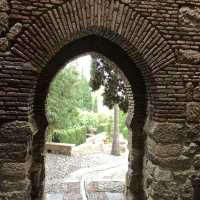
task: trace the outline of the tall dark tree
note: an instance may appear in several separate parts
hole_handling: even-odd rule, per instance
[[[116,69],[115,64],[110,61],[104,57],[98,54],[92,54],[92,63],[91,72],[90,85],[93,90],[94,91],[98,90],[102,85],[104,87],[103,98],[103,103],[111,109],[113,108],[115,104],[118,104],[121,111],[127,112],[128,108],[128,101],[126,93],[125,84],[124,80],[121,78],[119,73]]]
[[[103,98],[103,103],[111,109],[114,108],[114,127],[113,140],[111,154],[114,155],[120,155],[119,138],[119,107],[122,111],[127,112],[128,108],[128,101],[126,93],[125,84],[123,80],[120,76],[119,72],[117,72],[115,65],[110,61],[109,61],[104,57],[100,55],[94,54],[92,56],[92,60],[91,75],[90,84],[91,88],[95,91],[97,90],[102,86],[104,87]]]

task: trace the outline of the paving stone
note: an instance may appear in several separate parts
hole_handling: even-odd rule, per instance
[[[47,194],[47,200],[64,200],[64,198],[63,194],[57,193],[58,194],[54,193],[53,193],[51,194]]]
[[[123,200],[123,194],[119,193],[105,193],[107,198],[109,199],[107,200]]]

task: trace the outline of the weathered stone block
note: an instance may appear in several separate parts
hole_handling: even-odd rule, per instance
[[[148,138],[147,141],[147,149],[157,156],[163,158],[172,157],[176,157],[181,155],[183,150],[183,149],[182,145],[178,144],[162,144],[154,142],[152,139]]]
[[[176,52],[177,56],[177,60],[179,63],[188,64],[199,64],[200,62],[200,51],[192,50],[185,50],[181,49]]]
[[[46,143],[46,151],[50,153],[59,154],[68,155],[66,156],[71,156],[72,154],[72,148],[76,145],[71,144],[57,143]]]
[[[15,191],[7,193],[8,192],[3,192],[1,193],[0,191],[0,199],[5,200],[31,200],[30,193],[30,191],[25,191],[25,190],[23,191]]]
[[[190,179],[187,179],[185,183],[185,184],[182,185],[180,191],[181,189],[180,197],[181,195],[181,200],[189,200],[193,199],[194,192],[192,184]]]
[[[6,177],[6,178],[15,180],[22,179],[26,179],[27,176],[30,168],[30,162],[25,162],[27,163],[3,163],[1,167],[0,165],[0,177]]]
[[[169,168],[175,170],[185,170],[190,168],[192,163],[192,159],[189,157],[184,156],[182,155],[178,157],[171,157],[165,158],[161,158],[149,152],[148,153],[147,152],[148,156],[148,157],[154,164],[164,168],[168,168],[169,170]]]
[[[9,44],[9,42],[7,38],[5,37],[1,38],[0,39],[0,51],[4,52],[8,50]]]
[[[156,167],[154,174],[155,179],[158,181],[172,181],[173,179],[171,171],[167,170],[160,169],[159,167]]]
[[[200,103],[192,102],[191,102],[187,104],[186,113],[187,117],[187,121],[191,123],[199,123],[200,121]]]
[[[29,144],[28,143],[26,144],[10,144],[4,143],[6,144],[0,144],[0,158],[2,159],[16,161],[21,161],[21,162],[26,160],[31,148]]]
[[[20,23],[16,23],[16,24],[12,26],[7,34],[8,35],[6,35],[9,40],[14,40],[19,33],[21,32],[23,25]]]
[[[9,17],[7,13],[5,12],[0,12],[0,35],[4,32],[6,32],[8,30],[9,26]]]
[[[194,163],[193,164],[196,170],[200,170],[200,154],[196,154],[198,155],[195,155],[194,159]]]
[[[27,142],[33,135],[34,134],[33,131],[31,124],[27,122],[23,121],[14,121],[10,123],[7,123],[1,126],[0,129],[1,142],[7,143],[10,142],[20,143]]]
[[[179,19],[181,24],[187,27],[198,28],[199,30],[200,26],[200,8],[198,7],[194,7],[184,6],[180,8],[179,13]]]
[[[183,125],[175,123],[160,123],[152,121],[147,121],[147,123],[145,125],[144,130],[148,136],[149,136],[155,140],[155,142],[164,144],[171,143],[178,143],[183,140],[186,136],[187,135],[184,135]]]
[[[160,181],[156,182],[153,182],[152,187],[152,191],[150,195],[151,195],[153,200],[167,200],[178,199],[179,195],[179,191],[177,186],[175,182],[169,182]]]
[[[0,3],[0,12],[4,11],[3,12],[9,11],[9,5],[7,0],[1,0]]]
[[[198,146],[197,144],[192,142],[193,143],[188,144],[190,145],[184,146],[183,154],[187,156],[190,156],[194,154],[198,151],[200,150],[199,144]]]
[[[30,184],[30,180],[29,179],[25,179],[23,180],[12,181],[8,180],[2,180],[0,183],[0,191],[3,192],[9,192],[18,191],[22,191],[27,188],[28,188]]]
[[[194,173],[195,175],[195,170],[193,169],[187,169],[189,170],[185,170],[173,171],[173,174],[175,181],[185,183],[189,176],[190,178]]]

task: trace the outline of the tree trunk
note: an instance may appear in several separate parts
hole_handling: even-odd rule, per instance
[[[119,107],[117,103],[114,107],[114,125],[113,138],[112,147],[111,154],[117,156],[121,155],[120,154],[120,150],[119,137]]]

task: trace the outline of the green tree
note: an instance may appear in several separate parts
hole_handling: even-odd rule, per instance
[[[79,106],[78,106],[81,110],[85,110],[90,111],[92,110],[92,100],[91,89],[88,82],[85,77],[82,76],[80,80],[78,81],[77,88],[76,92],[79,94]]]
[[[78,74],[78,73],[73,66],[66,68],[58,73],[52,82],[50,87],[48,96],[47,101],[47,115],[49,122],[49,124],[55,128],[61,128],[72,127],[75,123],[78,115],[78,111],[77,108],[79,105],[79,95],[76,91],[77,86]]]
[[[125,83],[116,70],[115,71],[116,68],[112,62],[110,62],[105,58],[99,55],[93,53],[92,58],[91,77],[90,81],[90,85],[94,91],[98,90],[102,86],[104,87],[103,98],[103,103],[110,108],[114,108],[114,125],[113,140],[111,154],[116,155],[120,155],[119,140],[119,108],[125,112],[127,112],[128,108],[128,100],[126,95],[125,84]]]
[[[125,84],[124,80],[121,77],[119,73],[116,69],[116,66],[110,61],[104,57],[98,54],[92,54],[91,76],[90,81],[90,85],[93,90],[94,91],[98,90],[102,85],[104,88],[103,97],[103,101],[104,105],[108,106],[110,109],[114,107],[115,104],[118,104],[121,110],[125,112],[127,112],[128,108],[128,101],[126,93]]]
[[[47,99],[47,116],[49,123],[48,131],[48,135],[50,135],[50,141],[54,130],[57,129],[68,129],[74,127],[79,127],[79,110],[82,109],[88,110],[92,109],[92,100],[90,88],[88,83],[85,78],[81,77],[77,71],[74,66],[70,66],[65,68],[58,73],[52,82],[50,87],[49,92]]]

